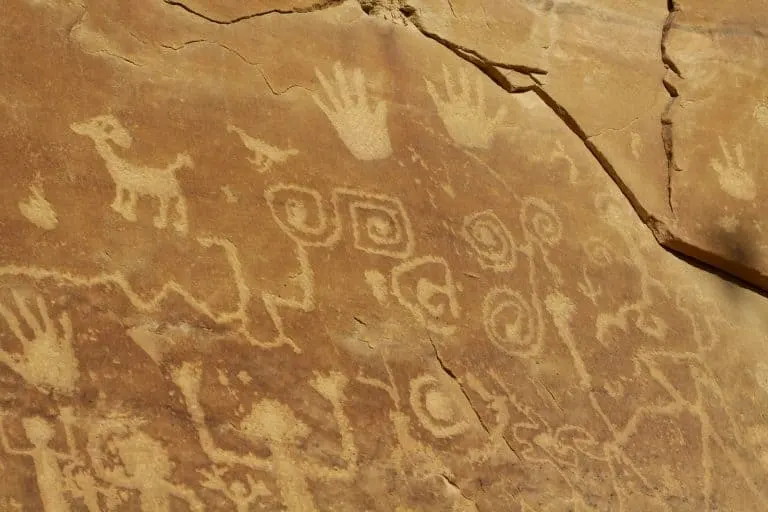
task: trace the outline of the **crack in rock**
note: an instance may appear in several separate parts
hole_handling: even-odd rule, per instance
[[[451,379],[457,383],[465,399],[470,406],[481,426],[488,436],[489,438],[493,438],[494,436],[473,403],[461,380],[456,375],[445,363],[434,341],[429,333],[427,333],[437,361],[442,369]],[[510,451],[519,460],[523,460],[505,436],[501,433],[500,437]]]
[[[218,19],[190,7],[180,0],[163,0],[166,4],[177,7],[199,18],[211,23],[222,25],[230,25],[258,17],[273,14],[295,14],[311,12],[322,10],[334,7],[344,3],[345,0],[329,0],[318,2],[310,6],[298,8],[280,9],[271,9],[264,11],[259,11],[242,15],[228,19]]]
[[[471,498],[467,496],[456,482],[454,478],[452,478],[446,473],[439,474],[446,483],[455,489],[461,496],[464,500],[472,504],[475,510],[480,510],[476,502]]]
[[[674,152],[673,124],[671,117],[671,113],[679,97],[679,90],[665,77],[662,83],[670,97],[661,117],[661,135],[667,162],[667,197],[668,205],[673,216],[675,215],[673,196],[672,177],[674,172],[680,170],[675,163]],[[675,0],[667,0],[668,15],[663,25],[660,46],[662,61],[668,72],[674,73],[679,79],[683,77],[678,67],[668,53],[667,48],[667,39],[679,9]]]

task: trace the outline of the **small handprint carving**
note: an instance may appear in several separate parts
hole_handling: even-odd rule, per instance
[[[392,153],[392,149],[386,124],[387,106],[383,100],[379,100],[372,109],[369,104],[365,80],[362,70],[356,69],[352,72],[350,84],[340,63],[336,62],[334,69],[336,84],[336,90],[321,72],[316,69],[316,74],[328,98],[330,106],[321,100],[316,93],[312,95],[313,99],[331,122],[341,139],[353,155],[360,160],[373,160],[386,158]]]
[[[710,163],[712,167],[718,175],[718,179],[722,190],[734,198],[747,201],[751,201],[755,199],[756,195],[756,186],[754,180],[745,169],[745,160],[741,143],[734,146],[735,156],[735,162],[734,157],[728,149],[725,142],[721,136],[719,140],[723,155],[724,162],[718,159],[711,159]]]
[[[459,72],[459,86],[457,91],[454,86],[454,82],[445,66],[443,70],[447,99],[443,100],[432,83],[425,78],[427,90],[436,105],[439,114],[449,134],[456,143],[467,147],[485,149],[489,148],[497,129],[507,115],[507,110],[505,106],[500,107],[492,119],[486,116],[486,105],[482,79],[479,75],[476,82],[476,97],[473,101],[467,70],[462,68]]]
[[[36,318],[26,301],[17,291],[13,289],[12,296],[19,314],[26,324],[33,337],[29,339],[22,329],[18,316],[0,302],[0,313],[13,334],[21,344],[23,350],[22,354],[12,353],[0,348],[0,360],[21,376],[30,384],[46,391],[52,391],[63,394],[71,394],[75,389],[79,375],[78,364],[72,345],[72,325],[67,312],[62,313],[59,318],[62,333],[58,332],[48,312],[44,299],[38,295],[36,301],[40,319]]]

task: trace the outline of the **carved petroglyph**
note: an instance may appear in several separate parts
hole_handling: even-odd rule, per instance
[[[768,128],[768,99],[755,107],[753,114],[758,123],[762,126]]]
[[[735,145],[732,150],[735,154],[732,154],[723,138],[719,136],[719,142],[722,150],[723,160],[715,158],[710,160],[711,167],[716,172],[721,189],[733,198],[746,201],[751,201],[755,199],[756,195],[756,188],[755,181],[745,168],[746,166],[742,145],[740,143]]]
[[[199,400],[202,376],[200,364],[184,363],[172,371],[172,378],[181,391],[189,414],[197,430],[200,443],[204,451],[214,463],[227,466],[239,464],[255,470],[270,472],[276,480],[284,504],[289,511],[296,512],[317,510],[306,479],[326,481],[348,481],[356,475],[358,455],[349,421],[343,410],[344,390],[348,379],[337,371],[326,375],[317,374],[310,382],[310,386],[333,405],[333,412],[341,437],[341,457],[345,464],[342,468],[324,466],[307,459],[299,445],[311,432],[310,427],[298,418],[290,407],[276,400],[265,398],[258,401],[234,429],[238,434],[255,445],[266,443],[271,455],[263,457],[248,453],[238,453],[217,447],[205,420],[205,415]]]
[[[29,186],[31,194],[26,201],[21,201],[17,204],[22,215],[33,224],[45,230],[52,230],[57,226],[58,222],[57,215],[52,205],[45,198],[40,178],[38,176],[35,183]]]
[[[253,476],[249,474],[245,475],[245,483],[240,480],[232,479],[229,482],[225,477],[230,468],[220,465],[214,465],[210,470],[204,469],[198,471],[206,479],[200,484],[205,488],[221,492],[223,494],[234,503],[237,512],[250,512],[251,506],[261,499],[273,495],[262,481],[256,481]]]
[[[563,230],[562,222],[554,208],[544,200],[533,197],[525,197],[523,201],[520,216],[521,225],[528,241],[538,247],[545,265],[548,270],[558,282],[562,281],[560,270],[550,261],[548,250],[559,244],[562,240]]]
[[[486,117],[486,103],[483,82],[484,78],[482,74],[478,73],[475,87],[475,98],[473,98],[467,70],[463,67],[459,71],[459,83],[457,87],[447,68],[443,65],[443,71],[446,94],[445,100],[439,95],[434,85],[429,80],[425,79],[427,89],[449,134],[456,143],[467,147],[485,149],[489,148],[496,132],[506,116],[507,110],[505,106],[500,107],[493,118]]]
[[[561,141],[557,140],[555,144],[556,149],[552,153],[550,157],[550,161],[563,160],[568,164],[568,176],[570,184],[574,184],[578,181],[579,173],[578,168],[573,159],[566,151],[564,146]],[[633,146],[633,152],[634,150],[634,144]]]
[[[135,491],[139,493],[140,504],[143,511],[171,511],[171,497],[184,501],[192,511],[204,511],[205,507],[194,491],[185,486],[171,483],[174,466],[164,445],[141,430],[144,421],[131,417],[114,414],[109,417],[99,420],[90,426],[87,449],[95,471],[99,478],[117,487]]]
[[[369,103],[364,74],[361,69],[356,69],[351,73],[351,84],[340,62],[334,64],[335,89],[322,73],[316,69],[316,75],[326,94],[330,107],[316,94],[312,95],[314,101],[331,122],[337,133],[352,154],[359,160],[373,160],[387,158],[392,152],[386,121],[387,107],[384,100],[379,100],[372,109]]]
[[[591,380],[585,364],[576,345],[576,341],[575,337],[571,331],[570,324],[576,308],[572,301],[567,297],[561,293],[557,292],[547,296],[545,300],[546,309],[551,316],[560,337],[567,347],[572,357],[574,366],[580,379],[580,385],[582,389],[589,389]]]
[[[131,163],[116,154],[111,144],[116,144],[119,148],[128,149],[132,143],[132,137],[113,115],[102,115],[83,122],[72,123],[70,127],[75,133],[92,138],[98,153],[104,161],[108,171],[116,186],[116,195],[110,207],[132,223],[137,221],[136,208],[139,197],[146,196],[159,200],[158,213],[153,220],[155,226],[159,229],[165,228],[168,222],[168,210],[171,203],[175,202],[176,219],[173,225],[178,232],[185,234],[188,230],[187,208],[186,201],[175,173],[182,168],[193,168],[193,161],[188,154],[179,154],[174,162],[164,168],[152,168]]]
[[[437,438],[446,438],[455,436],[466,432],[472,425],[462,416],[462,412],[457,406],[448,392],[441,387],[441,383],[437,378],[430,375],[422,375],[410,381],[410,405],[421,425]]]
[[[347,215],[351,224],[355,248],[371,254],[377,254],[405,260],[414,251],[415,239],[410,220],[400,200],[390,196],[343,188],[332,189],[329,209],[318,191],[304,186],[276,184],[265,191],[265,196],[274,218],[281,229],[300,246],[313,247],[332,247],[342,239],[343,216]]]
[[[767,394],[768,392],[768,364],[762,363],[758,363],[755,369],[754,376],[757,383]]]
[[[391,270],[391,289],[393,294],[404,307],[409,310],[416,319],[431,332],[448,335],[454,333],[456,329],[455,320],[459,318],[460,308],[457,295],[458,291],[449,266],[443,258],[432,256],[425,256],[406,261],[398,265]],[[441,281],[432,281],[434,275]]]
[[[19,317],[7,306],[0,302],[0,314],[21,346],[22,350],[21,354],[0,348],[0,361],[22,377],[30,384],[41,389],[67,395],[74,392],[79,375],[78,364],[72,344],[73,332],[70,317],[65,311],[59,317],[61,332],[58,331],[48,312],[44,297],[36,296],[38,319],[19,291],[12,290],[13,300],[18,311]],[[22,329],[19,316],[23,319],[33,337],[28,337]]]
[[[465,217],[461,233],[475,252],[481,267],[497,271],[509,271],[515,268],[517,259],[515,242],[506,227],[494,212],[487,210]]]
[[[60,407],[59,418],[63,427],[66,444],[66,451],[60,451],[53,447],[56,430],[54,423],[39,416],[21,418],[21,425],[28,441],[32,446],[28,448],[15,448],[7,436],[4,421],[9,415],[5,413],[0,413],[0,441],[4,450],[9,454],[27,456],[33,459],[42,510],[49,512],[56,512],[82,509],[76,504],[80,500],[89,512],[98,512],[102,510],[114,510],[124,501],[122,496],[108,484],[96,479],[90,466],[76,444],[73,430],[77,420],[71,407]]]
[[[383,305],[387,303],[389,295],[388,281],[386,276],[377,270],[366,270],[364,276],[366,281],[370,287],[373,294],[379,304]]]
[[[0,440],[5,451],[10,454],[27,456],[32,458],[35,469],[40,499],[45,512],[71,511],[70,502],[65,495],[66,489],[65,477],[62,473],[61,462],[71,459],[71,455],[67,453],[59,453],[49,446],[55,434],[54,426],[47,420],[37,416],[22,419],[22,425],[28,440],[33,447],[23,449],[13,447],[6,435],[3,423],[5,412],[0,417]]]
[[[498,348],[509,355],[520,357],[530,357],[540,352],[543,342],[543,320],[540,313],[521,293],[506,287],[495,287],[486,296],[482,305],[484,327],[489,340]]]
[[[285,163],[290,157],[299,154],[298,150],[292,148],[283,150],[270,145],[263,141],[250,136],[242,129],[231,124],[227,126],[228,131],[236,133],[241,139],[246,148],[253,152],[253,157],[248,157],[248,161],[255,166],[258,172],[262,173],[266,173],[270,171],[274,165]]]

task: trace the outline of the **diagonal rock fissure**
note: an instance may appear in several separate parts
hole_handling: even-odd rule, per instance
[[[444,480],[447,483],[456,490],[465,501],[471,503],[476,510],[480,510],[476,502],[465,494],[461,487],[457,484],[456,480],[449,475],[445,473],[441,473],[440,475]]]
[[[442,369],[450,378],[456,382],[465,398],[469,404],[480,424],[487,434],[490,435],[490,430],[483,419],[479,412],[475,407],[470,398],[464,386],[460,380],[450,368],[445,364],[431,335],[428,335],[429,340],[434,352],[437,361]]]
[[[191,7],[179,0],[163,0],[166,4],[177,7],[201,19],[211,23],[222,25],[230,25],[258,17],[273,14],[294,14],[312,12],[334,7],[344,3],[345,0],[330,0],[322,1],[306,7],[283,9],[272,9],[250,13],[227,19],[219,19]]]
[[[667,202],[673,217],[675,213],[672,178],[673,173],[679,170],[675,162],[674,150],[673,126],[671,113],[679,97],[679,90],[665,76],[663,84],[670,98],[661,117],[661,135],[667,163]],[[667,0],[668,15],[663,26],[660,45],[661,59],[668,73],[672,73],[678,78],[683,78],[680,70],[667,51],[667,40],[678,11],[678,7],[675,0]]]

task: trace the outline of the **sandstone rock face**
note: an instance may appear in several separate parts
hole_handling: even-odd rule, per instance
[[[0,510],[89,511],[366,511],[765,510],[768,493],[768,301],[763,294],[768,267],[761,195],[768,185],[762,170],[767,122],[763,4],[641,1],[293,1],[9,1],[4,11],[0,68],[0,161],[4,170],[0,224]]]

